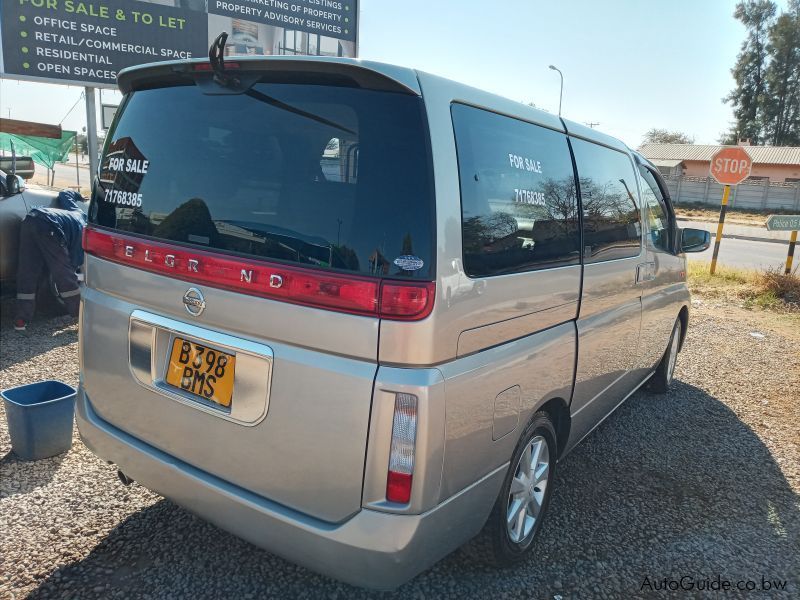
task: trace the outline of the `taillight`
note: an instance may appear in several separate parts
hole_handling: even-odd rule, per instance
[[[431,282],[400,282],[340,274],[226,256],[109,232],[88,227],[83,232],[83,247],[86,252],[100,258],[179,279],[246,294],[326,309],[397,320],[419,320],[428,316],[432,310],[436,285]]]
[[[417,397],[411,394],[397,393],[395,397],[395,403],[390,454],[388,470],[386,493],[386,499],[391,502],[406,504],[410,501],[414,466],[414,458],[417,423]]]
[[[398,319],[420,319],[429,315],[433,305],[433,297],[435,293],[435,283],[419,284],[408,284],[391,281],[384,281],[381,287],[380,309],[382,316]]]

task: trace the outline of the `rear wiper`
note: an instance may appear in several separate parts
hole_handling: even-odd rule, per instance
[[[213,81],[223,87],[233,90],[240,87],[242,82],[229,72],[225,70],[225,61],[224,54],[228,33],[223,31],[214,41],[209,48],[209,61],[214,74]],[[335,122],[320,116],[287,104],[275,98],[254,90],[251,88],[244,91],[246,95],[280,109],[351,134],[356,135],[356,132]],[[256,82],[252,81],[250,85]]]
[[[209,58],[210,64],[214,73],[214,81],[221,86],[226,87],[234,88],[238,86],[240,82],[235,76],[225,71],[224,56],[225,49],[228,33],[223,31],[214,41],[209,48]]]
[[[357,132],[335,122],[315,114],[285,103],[273,97],[267,95],[261,92],[250,89],[245,94],[259,101],[266,103],[279,109],[287,111],[297,115],[357,136]]]

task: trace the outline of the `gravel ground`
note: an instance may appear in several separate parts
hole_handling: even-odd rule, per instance
[[[753,580],[760,589],[763,578],[789,580],[787,590],[772,595],[797,598],[800,594],[800,458],[798,434],[800,430],[800,321],[696,301],[685,349],[679,358],[677,380],[670,395],[636,394],[560,464],[550,511],[533,557],[521,567],[498,572],[477,564],[469,549],[457,551],[392,594],[371,594],[312,573],[231,536],[136,484],[126,488],[117,481],[114,468],[95,458],[78,440],[67,454],[35,463],[21,463],[11,453],[4,415],[0,424],[0,598],[368,598],[508,598],[631,597],[649,595],[646,578],[655,586],[667,578]],[[12,332],[5,309],[0,336],[0,389],[49,376],[77,384],[76,324],[66,319],[38,322],[24,335]]]

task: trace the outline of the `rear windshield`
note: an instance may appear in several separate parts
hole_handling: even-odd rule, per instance
[[[207,95],[193,85],[135,91],[125,99],[119,118],[109,134],[90,211],[90,222],[116,230],[223,252],[375,276],[433,279],[433,199],[428,140],[421,99],[410,95],[345,87],[261,82],[244,94]]]

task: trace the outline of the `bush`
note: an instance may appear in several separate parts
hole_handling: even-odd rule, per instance
[[[723,298],[730,301],[740,303],[747,307],[755,307],[783,312],[800,312],[800,277],[795,274],[786,275],[780,269],[772,269],[762,272],[739,269],[718,265],[715,275],[709,275],[710,263],[701,261],[689,261],[688,270],[688,281],[690,290],[698,295],[716,298]]]
[[[771,294],[786,303],[794,305],[800,304],[800,277],[795,274],[785,274],[779,270],[767,270],[766,272],[758,273],[755,278],[755,284],[763,294]]]

